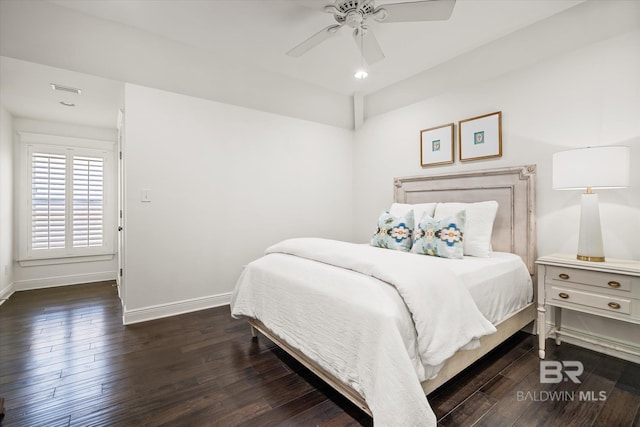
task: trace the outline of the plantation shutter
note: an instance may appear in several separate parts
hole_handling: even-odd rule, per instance
[[[32,249],[52,249],[65,247],[66,205],[66,159],[64,155],[41,153],[33,153],[32,157],[31,214],[32,237],[31,242]]]
[[[40,134],[20,133],[21,143],[21,166],[19,194],[20,213],[19,218],[19,262],[25,266],[64,264],[68,262],[84,262],[113,259],[114,251],[115,224],[114,188],[113,145],[110,141],[89,140]]]
[[[104,238],[103,233],[104,219],[104,159],[95,157],[73,156],[73,225],[72,231],[74,248],[102,246]]]

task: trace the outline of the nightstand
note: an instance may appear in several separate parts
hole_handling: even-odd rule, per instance
[[[538,315],[539,357],[545,359],[545,340],[550,334],[555,333],[556,344],[560,344],[562,335],[640,356],[640,352],[615,347],[595,339],[591,340],[561,330],[562,309],[567,309],[640,325],[640,261],[612,259],[602,262],[589,262],[576,260],[576,255],[554,254],[540,258],[535,262],[538,266]],[[546,305],[555,308],[555,326],[546,331]]]

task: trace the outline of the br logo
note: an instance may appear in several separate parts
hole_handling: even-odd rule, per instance
[[[580,384],[581,382],[578,377],[584,372],[584,365],[579,361],[540,361],[540,383],[559,383],[563,381],[571,380],[573,383]]]

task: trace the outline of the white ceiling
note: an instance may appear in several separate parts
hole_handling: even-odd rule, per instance
[[[14,116],[40,120],[79,124],[92,127],[112,128],[116,126],[118,110],[124,103],[124,83],[85,74],[0,56],[0,91],[2,104],[6,106]],[[81,94],[53,90],[50,86],[51,83],[82,89]],[[64,106],[60,102],[76,105],[73,107]]]
[[[122,107],[124,81],[270,111],[269,102],[290,104],[275,112],[311,119],[334,104],[337,116],[351,115],[348,119],[318,118],[323,122],[347,127],[353,122],[352,95],[374,93],[583,2],[585,0],[458,0],[450,19],[444,22],[370,23],[386,56],[384,60],[369,67],[370,77],[364,81],[353,79],[353,73],[361,61],[349,28],[343,28],[339,34],[299,58],[284,55],[288,50],[321,29],[335,22],[332,15],[323,12],[321,7],[332,0],[50,0],[0,0],[2,24],[0,44],[2,56],[0,82],[2,104],[15,115],[113,128],[117,108]],[[61,106],[59,96],[48,87],[51,82],[84,88],[74,109]],[[397,0],[376,0],[376,5],[401,2]]]
[[[127,0],[123,1],[101,0],[49,0],[53,3],[91,15],[134,27],[156,35],[192,46],[204,52],[242,64],[258,72],[266,70],[304,81],[344,95],[351,95],[356,92],[367,94],[409,77],[477,47],[580,3],[585,0],[457,0],[451,18],[447,21],[392,23],[385,24],[374,21],[369,23],[387,58],[369,67],[370,77],[364,81],[354,79],[353,74],[360,64],[360,55],[349,28],[344,28],[335,36],[298,58],[286,56],[287,51],[323,28],[336,23],[332,15],[322,11],[323,7],[334,0]],[[375,0],[376,6],[392,3],[401,3],[405,0]]]

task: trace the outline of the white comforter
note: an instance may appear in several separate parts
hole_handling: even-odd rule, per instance
[[[265,256],[248,265],[239,279],[232,298],[232,316],[247,316],[260,320],[273,332],[361,394],[371,409],[376,426],[436,426],[436,420],[420,385],[420,381],[435,376],[441,364],[458,350],[475,346],[479,337],[495,332],[493,325],[481,315],[467,290],[449,269],[433,268],[438,261],[430,257],[323,239],[291,239],[270,247]],[[415,331],[407,329],[407,324],[415,326]]]

